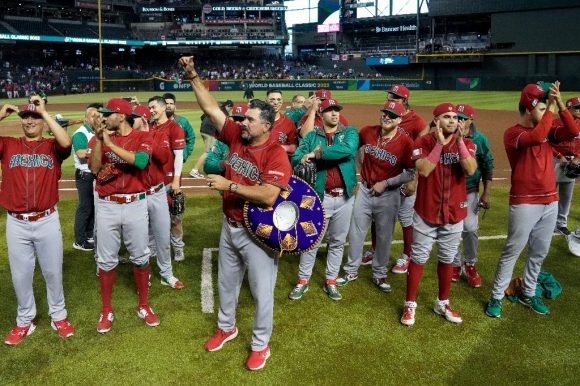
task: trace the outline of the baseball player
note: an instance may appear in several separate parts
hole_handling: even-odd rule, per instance
[[[218,330],[205,344],[206,351],[216,351],[221,349],[225,343],[235,338],[239,332],[236,326],[236,308],[244,274],[247,268],[250,289],[256,305],[251,347],[251,352],[246,361],[246,367],[250,370],[258,370],[264,367],[271,353],[269,346],[273,323],[274,290],[277,276],[278,256],[255,242],[252,236],[243,225],[243,206],[246,200],[271,208],[282,189],[286,189],[291,175],[291,167],[284,149],[270,135],[275,116],[274,110],[268,103],[258,100],[250,101],[244,120],[240,123],[227,118],[197,75],[192,57],[181,57],[180,62],[184,68],[200,107],[210,119],[218,131],[220,140],[230,147],[229,159],[225,164],[225,176],[210,174],[207,178],[209,188],[223,193],[224,220],[220,237],[218,275],[219,301]]]
[[[134,113],[142,117],[135,119],[134,130],[150,131],[152,142],[152,151],[150,161],[145,170],[145,175],[147,183],[147,202],[149,222],[149,248],[156,257],[161,277],[161,284],[177,289],[183,288],[184,284],[173,275],[171,260],[170,233],[170,216],[167,195],[164,182],[167,165],[171,158],[171,150],[166,131],[158,130],[154,124],[150,130],[148,123],[151,118],[150,109],[140,104],[134,108]]]
[[[347,264],[343,267],[344,275],[337,280],[337,286],[343,286],[358,278],[358,270],[361,264],[364,240],[370,224],[374,219],[377,232],[377,250],[376,257],[373,261],[373,282],[382,292],[391,292],[391,286],[386,280],[394,227],[401,200],[400,187],[405,183],[415,178],[415,170],[411,159],[413,146],[413,141],[398,129],[398,125],[402,120],[404,109],[402,105],[393,101],[388,101],[383,107],[379,125],[364,127],[359,131],[362,161],[361,173],[362,179],[355,199],[349,234],[349,251]]]
[[[315,91],[313,95],[306,100],[304,106],[306,108],[303,115],[300,119],[299,123],[297,127],[300,137],[304,138],[306,134],[314,129],[314,127],[322,127],[323,123],[322,118],[318,112],[318,108],[323,101],[332,98],[332,94],[329,90],[321,89]],[[348,126],[348,122],[344,115],[340,113],[339,118],[339,122],[346,127]],[[315,105],[314,101],[318,101],[319,102]]]
[[[166,165],[165,176],[165,184],[170,195],[181,192],[180,182],[184,159],[183,155],[185,144],[184,132],[180,126],[173,120],[167,117],[167,109],[164,97],[154,96],[148,100],[148,105],[151,115],[153,121],[150,126],[151,131],[159,130],[165,132],[170,145],[171,153],[170,158]],[[182,215],[170,215],[171,223],[171,245],[174,251],[174,257],[176,261],[183,261],[185,258],[184,252]]]
[[[414,143],[413,157],[419,177],[413,224],[414,229],[411,261],[408,269],[406,299],[401,320],[402,325],[412,326],[415,322],[415,316],[417,293],[425,265],[428,260],[434,242],[437,243],[439,293],[433,309],[435,313],[444,316],[446,320],[455,323],[461,323],[463,318],[450,306],[449,295],[451,287],[452,263],[458,249],[463,228],[463,220],[467,214],[467,198],[465,180],[465,175],[471,175],[476,171],[475,146],[471,141],[463,138],[463,132],[458,127],[456,108],[452,103],[441,103],[433,111],[435,129],[433,133],[418,138]]]
[[[492,288],[491,297],[485,312],[489,317],[500,317],[502,312],[502,301],[505,291],[509,284],[518,257],[527,244],[528,250],[523,273],[522,292],[518,295],[519,302],[541,315],[549,315],[549,309],[535,293],[537,281],[544,260],[548,253],[557,216],[558,200],[552,152],[549,142],[557,142],[571,139],[578,135],[580,130],[575,124],[573,116],[563,103],[559,89],[560,83],[556,82],[551,85],[546,104],[544,88],[530,83],[522,90],[519,103],[520,123],[507,129],[504,134],[504,144],[512,172],[511,177],[510,204],[507,240],[499,260]],[[554,126],[553,122],[556,106],[564,126]]]
[[[94,200],[93,187],[94,177],[88,167],[87,158],[88,143],[94,134],[89,122],[97,118],[99,114],[97,110],[102,107],[102,103],[94,103],[89,105],[85,111],[84,123],[74,133],[72,137],[72,143],[75,168],[75,179],[78,195],[78,204],[75,216],[75,221],[74,230],[75,240],[73,244],[73,248],[85,251],[92,251],[94,247],[93,232],[94,234]]]
[[[481,207],[485,210],[490,209],[490,192],[493,175],[494,161],[488,138],[476,128],[474,108],[467,104],[460,104],[456,106],[459,127],[464,137],[475,143],[477,168],[474,174],[466,177],[467,199],[467,216],[464,220],[462,234],[464,257],[464,265],[461,264],[460,249],[454,259],[452,281],[455,282],[459,281],[461,274],[465,274],[469,286],[477,288],[481,286],[481,278],[476,268],[478,244],[478,231],[479,223],[478,212]],[[483,181],[483,193],[479,198],[479,189],[480,181]]]
[[[337,280],[343,256],[344,243],[348,232],[354,201],[354,189],[357,183],[355,162],[359,141],[358,131],[353,127],[340,124],[339,117],[342,106],[333,99],[327,99],[321,102],[315,99],[314,103],[322,119],[322,125],[309,132],[303,139],[291,159],[293,165],[310,162],[316,162],[317,168],[315,190],[323,202],[326,218],[326,229],[325,238],[328,244],[326,275],[324,290],[332,300],[337,301],[343,299],[337,287]],[[288,296],[292,300],[299,300],[308,290],[311,277],[320,243],[316,247],[300,256],[299,277],[297,284]]]
[[[175,168],[173,171],[173,182],[171,182],[172,191],[176,193],[180,192],[180,186],[176,181],[181,181],[181,174],[183,165],[194,149],[195,141],[195,133],[190,123],[185,117],[175,114],[176,108],[176,99],[174,94],[167,93],[162,96],[166,104],[166,116],[176,122],[183,130],[185,143],[181,145],[183,150],[180,162],[177,158],[175,144],[172,144],[172,149],[176,158],[175,161]],[[185,245],[183,239],[183,214],[170,214],[171,224],[171,245],[174,251],[174,257],[176,261],[182,261],[185,259],[184,250]],[[169,135],[169,139],[175,141],[177,137]],[[169,178],[166,184],[169,184]]]
[[[297,128],[300,120],[306,111],[303,108],[306,99],[304,96],[297,94],[299,95],[294,95],[292,99],[290,108],[288,108],[284,114],[290,118],[294,123]]]
[[[413,240],[413,216],[414,212],[413,208],[416,198],[415,194],[417,181],[415,179],[403,185],[401,191],[401,204],[398,215],[399,221],[401,225],[403,237],[403,253],[397,260],[391,271],[397,274],[407,273],[411,252],[411,247]],[[392,101],[401,104],[404,108],[404,112],[401,123],[399,125],[399,129],[414,141],[420,136],[424,134],[424,129],[427,124],[421,117],[412,110],[409,104],[409,100],[411,93],[407,87],[401,84],[395,84],[389,88],[387,96],[387,101]],[[362,264],[371,264],[374,257],[374,248],[376,244],[376,236],[373,224],[371,230],[372,248],[367,251],[363,257]]]
[[[567,177],[564,172],[564,168],[570,163],[575,163],[580,162],[580,137],[578,136],[573,139],[557,143],[551,143],[554,158],[555,172],[559,195],[558,210],[555,233],[567,236],[571,234],[567,226],[567,220],[570,209],[575,183],[575,178]],[[573,97],[566,102],[566,106],[574,118],[576,125],[580,125],[580,97]],[[562,120],[554,120],[554,126],[563,126]]]
[[[17,311],[16,326],[6,335],[4,342],[9,345],[17,345],[35,330],[36,307],[33,290],[33,280],[36,255],[46,284],[48,308],[52,328],[64,339],[74,335],[74,327],[68,323],[62,281],[63,243],[57,205],[58,199],[58,181],[61,176],[61,164],[71,154],[71,141],[65,130],[48,114],[44,101],[38,96],[32,96],[29,104],[19,109],[15,105],[5,104],[0,111],[0,121],[17,111],[20,117],[24,137],[0,137],[0,159],[2,170],[0,205],[7,210],[6,223],[6,235],[9,264],[17,301]],[[55,137],[43,138],[44,129],[50,129]]]
[[[296,133],[296,127],[292,119],[281,113],[281,110],[283,106],[283,102],[282,91],[277,89],[272,89],[267,92],[266,101],[273,107],[276,112],[276,116],[273,128],[271,134],[274,138],[276,138],[281,145],[289,155],[293,154],[298,144],[298,141]]]
[[[103,116],[102,121],[93,122],[94,135],[89,144],[89,168],[96,176],[96,192],[97,196],[95,209],[96,233],[98,240],[96,247],[102,305],[102,309],[97,326],[97,331],[104,334],[110,331],[114,317],[111,298],[115,277],[115,269],[118,264],[118,254],[122,238],[130,255],[138,294],[138,315],[149,326],[157,326],[161,322],[150,306],[148,299],[150,270],[149,263],[150,251],[148,247],[148,216],[146,194],[147,186],[143,172],[149,162],[152,150],[152,140],[148,132],[133,130],[132,125],[134,117],[131,104],[126,100],[119,98],[112,98],[99,111]]]

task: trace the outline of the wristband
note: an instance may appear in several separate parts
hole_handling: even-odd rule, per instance
[[[462,160],[469,158],[471,156],[462,138],[458,142],[459,155],[459,159]]]
[[[427,158],[428,161],[435,165],[439,163],[440,159],[441,152],[443,147],[441,143],[437,143],[431,151]]]

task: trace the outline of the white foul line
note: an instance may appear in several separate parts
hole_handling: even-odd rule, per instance
[[[201,288],[201,308],[203,313],[214,313],[214,295],[212,269],[212,260],[213,252],[217,252],[219,248],[204,248],[202,254]],[[508,235],[494,235],[492,236],[483,236],[479,237],[479,240],[495,240],[506,239]],[[404,240],[393,240],[392,244],[402,244]],[[368,241],[363,244],[367,246],[372,242]],[[344,244],[348,246],[348,243]]]
[[[204,248],[202,255],[201,287],[201,307],[203,313],[214,313],[214,292],[213,288],[212,267],[212,252],[218,251],[218,248]]]

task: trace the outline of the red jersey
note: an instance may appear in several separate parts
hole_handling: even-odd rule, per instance
[[[155,130],[150,132],[152,143],[152,149],[151,158],[145,170],[147,177],[147,186],[152,187],[156,186],[165,181],[165,171],[167,168],[167,164],[172,154],[170,147],[169,141],[165,132],[160,130]]]
[[[314,126],[317,127],[323,127],[322,117],[318,114],[315,114],[314,122]],[[341,114],[339,116],[339,122],[345,126],[345,127],[349,126],[348,123],[347,119]],[[299,123],[298,128],[301,128],[305,122],[308,117],[308,114],[305,114],[301,119]]]
[[[572,139],[556,143],[551,143],[553,151],[553,155],[558,158],[562,156],[573,156],[576,158],[580,158],[580,135],[579,135]],[[553,122],[553,127],[564,127],[565,125],[562,120],[558,119]],[[580,128],[580,119],[575,119],[575,125]]]
[[[286,153],[282,147],[271,137],[266,143],[253,147],[241,138],[241,124],[228,119],[225,123],[223,128],[219,134],[218,139],[228,145],[230,149],[228,161],[226,162],[225,177],[235,183],[251,186],[261,183],[265,183],[277,186],[283,189],[287,188],[292,173],[292,169]],[[243,221],[243,207],[246,201],[236,194],[225,190],[223,197],[223,212],[230,219],[241,222]]]
[[[439,162],[428,177],[422,177],[419,173],[417,188],[417,195],[414,208],[416,213],[428,223],[436,225],[455,224],[463,220],[467,215],[467,202],[466,177],[460,162],[457,142],[455,136],[450,142],[443,146]],[[438,142],[434,134],[429,134],[418,138],[414,143],[413,158],[415,160],[427,157]],[[463,140],[471,156],[475,157],[475,145],[468,139],[464,138]]]
[[[409,136],[414,140],[416,140],[422,130],[426,127],[427,123],[418,115],[412,110],[408,110],[406,114],[403,117],[402,121],[399,125],[399,129],[401,130]]]
[[[150,131],[152,132],[157,130],[165,133],[167,139],[168,139],[171,152],[169,160],[165,163],[165,184],[172,184],[174,173],[174,165],[175,157],[174,150],[183,150],[185,147],[185,133],[181,126],[172,119],[168,119],[166,122],[160,125],[153,123],[150,126]]]
[[[288,117],[283,114],[281,114],[279,119],[275,121],[272,127],[270,136],[277,140],[280,144],[284,146],[293,145],[296,147],[298,144],[296,129],[295,123]]]
[[[359,133],[360,139],[359,146],[363,147],[364,156],[361,171],[361,175],[364,181],[372,185],[376,183],[398,175],[403,172],[403,169],[414,167],[412,159],[413,141],[401,131],[397,131],[391,140],[383,140],[381,134],[382,129],[380,125],[362,127]]]
[[[565,126],[553,126],[554,116],[552,112],[546,111],[537,126],[532,128],[522,126],[518,124],[504,131],[504,144],[509,162],[512,170],[511,176],[510,205],[525,204],[546,204],[559,200],[556,186],[552,150],[548,140],[558,142],[571,139],[579,134],[580,128],[576,127],[572,115],[567,109],[559,113]]]
[[[61,177],[61,164],[71,153],[71,147],[62,148],[54,138],[43,138],[37,141],[28,141],[24,138],[0,137],[0,158],[2,170],[2,182],[0,188],[0,205],[10,212],[17,212],[24,213],[44,211],[54,206],[59,201],[58,188],[58,181]]]
[[[106,146],[102,143],[102,156],[101,161],[103,165],[110,163],[114,164],[115,168],[118,172],[118,176],[107,182],[101,185],[97,180],[96,189],[99,197],[105,197],[114,194],[127,194],[143,192],[148,188],[147,180],[145,170],[141,170],[134,166],[127,163]],[[132,130],[128,135],[122,136],[115,133],[111,135],[111,140],[118,146],[128,151],[135,152],[146,152],[151,158],[152,146],[152,136],[147,132]],[[93,137],[89,143],[89,165],[93,156],[92,152],[97,137]]]

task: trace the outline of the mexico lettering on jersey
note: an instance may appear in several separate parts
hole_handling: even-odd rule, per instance
[[[71,153],[71,147],[62,148],[54,138],[43,138],[37,141],[28,141],[24,138],[0,137],[0,158],[2,170],[2,183],[0,187],[0,205],[10,212],[26,213],[44,211],[54,206],[59,201],[58,188],[58,181],[61,177],[61,164]]]
[[[455,137],[450,142],[443,146],[439,162],[428,177],[418,176],[417,195],[414,209],[421,218],[428,223],[436,225],[454,224],[463,220],[467,214],[466,176],[459,161],[459,151]],[[414,160],[426,158],[438,141],[433,133],[418,138],[415,142],[412,156]],[[463,140],[470,154],[475,157],[475,145],[468,139],[464,138]]]
[[[399,125],[399,129],[412,138],[410,139],[416,140],[420,133],[427,125],[425,121],[418,115],[412,110],[408,110],[406,114],[403,117],[402,121]]]
[[[99,196],[103,197],[115,194],[126,194],[144,192],[148,187],[145,170],[141,170],[123,160],[108,147],[102,144],[102,156],[101,161],[102,165],[109,163],[114,164],[115,168],[119,173],[115,178],[103,184],[96,182],[96,190]],[[133,130],[127,135],[122,136],[115,133],[111,135],[111,140],[118,146],[130,152],[142,152],[147,153],[151,158],[152,148],[152,138],[149,132],[145,132]],[[94,136],[89,143],[89,165],[94,155],[93,151],[96,140]]]
[[[279,119],[275,121],[272,127],[270,135],[275,139],[282,145],[298,145],[298,142],[296,132],[296,127],[293,121],[288,117],[282,114],[281,114]]]
[[[228,145],[230,149],[229,157],[226,163],[225,177],[237,184],[252,186],[258,184],[270,184],[286,190],[292,172],[291,165],[283,148],[272,138],[262,145],[252,146],[241,138],[241,124],[228,119],[219,135],[218,139]],[[236,221],[243,221],[243,208],[245,201],[236,194],[225,190],[223,198],[223,211],[226,216]]]
[[[413,147],[413,141],[406,135],[399,131],[395,133],[394,137],[389,140],[384,140],[381,135],[381,125],[363,127],[359,132],[360,140],[359,145],[363,147],[364,156],[361,171],[362,178],[368,183],[372,185],[376,183],[398,175],[403,172],[403,169],[415,167],[411,158]]]
[[[168,167],[167,164],[171,158],[172,153],[170,149],[169,141],[165,131],[155,130],[150,132],[152,141],[152,152],[150,161],[145,169],[147,178],[147,186],[152,187],[156,186],[165,181],[165,171]]]
[[[170,157],[166,164],[165,171],[165,183],[170,184],[173,180],[175,155],[172,151],[177,150],[183,150],[185,147],[185,135],[184,131],[178,123],[171,119],[167,119],[169,120],[160,125],[154,123],[150,125],[150,131],[153,132],[157,130],[165,132],[166,135],[169,142],[171,152]]]

